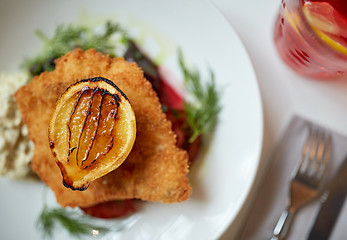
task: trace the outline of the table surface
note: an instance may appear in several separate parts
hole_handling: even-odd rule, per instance
[[[329,80],[314,80],[300,76],[286,66],[277,53],[273,40],[273,28],[276,15],[281,3],[281,0],[249,0],[245,1],[235,0],[211,0],[215,5],[223,14],[239,35],[240,39],[244,44],[251,60],[256,74],[262,99],[264,119],[264,131],[263,148],[261,158],[260,167],[252,190],[244,206],[241,210],[237,218],[225,233],[221,239],[237,239],[237,235],[241,229],[254,199],[265,171],[269,165],[269,159],[272,152],[290,120],[293,115],[299,115],[307,119],[324,126],[344,135],[347,135],[347,113],[346,109],[347,103],[347,79]]]

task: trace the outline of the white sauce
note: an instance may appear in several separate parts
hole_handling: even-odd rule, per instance
[[[23,123],[21,119],[21,115],[14,96],[15,91],[20,87],[26,83],[26,77],[23,75],[14,75],[0,74],[0,175],[2,175],[11,178],[25,178],[33,176],[30,166],[33,155],[34,144],[28,139],[28,133],[27,128]]]

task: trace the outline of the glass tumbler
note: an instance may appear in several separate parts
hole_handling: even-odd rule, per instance
[[[347,76],[347,0],[283,0],[275,23],[274,36],[274,41],[280,56],[294,71],[304,76],[317,79],[329,79]]]

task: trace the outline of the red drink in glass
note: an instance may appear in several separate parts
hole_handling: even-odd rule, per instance
[[[347,0],[283,0],[275,25],[274,37],[276,46],[281,57],[292,69],[302,75],[318,79],[324,79],[335,78],[347,75]]]

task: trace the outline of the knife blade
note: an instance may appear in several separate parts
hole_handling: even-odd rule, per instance
[[[340,166],[328,187],[326,193],[327,197],[321,204],[318,214],[308,236],[307,240],[324,240],[328,239],[331,233],[338,218],[345,201],[346,196],[347,192],[347,157],[344,161]]]

